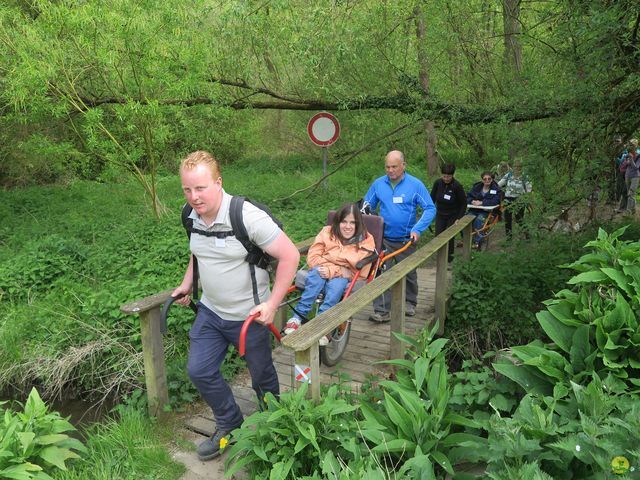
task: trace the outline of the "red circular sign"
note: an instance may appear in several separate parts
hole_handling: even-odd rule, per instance
[[[308,134],[312,142],[319,146],[325,147],[331,145],[339,138],[340,130],[340,126],[336,117],[329,113],[325,112],[321,112],[313,116],[310,120],[307,126]]]

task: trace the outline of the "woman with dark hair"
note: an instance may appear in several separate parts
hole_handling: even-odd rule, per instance
[[[451,164],[446,164],[441,167],[441,178],[435,181],[430,192],[431,197],[436,207],[437,211],[435,219],[435,232],[437,236],[452,225],[465,214],[466,208],[466,195],[463,187],[454,177],[455,169],[455,165]],[[448,252],[448,261],[452,263],[454,252],[454,239],[452,238],[449,243]]]
[[[324,227],[316,237],[307,254],[307,263],[310,269],[304,285],[304,290],[295,310],[296,315],[287,322],[284,333],[289,334],[297,330],[311,310],[313,303],[320,293],[324,290],[325,294],[318,313],[324,312],[339,302],[356,270],[356,264],[361,260],[369,256],[375,249],[375,243],[372,235],[367,233],[361,213],[355,204],[346,204],[335,214],[331,225]],[[324,337],[319,342],[322,347],[328,343],[328,338]],[[366,273],[362,271],[361,275],[366,279]]]
[[[475,209],[472,207],[491,207],[500,205],[502,197],[502,193],[501,189],[493,177],[492,173],[488,171],[484,171],[481,175],[481,181],[474,184],[472,188],[467,195],[467,202],[469,206],[469,212],[476,217],[473,222],[473,229],[477,232],[474,236],[473,241],[473,246],[478,249],[485,235],[479,232],[482,228],[487,217],[488,213],[486,209]]]

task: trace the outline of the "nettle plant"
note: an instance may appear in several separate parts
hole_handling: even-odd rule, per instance
[[[15,412],[9,409],[5,409],[2,421],[0,421],[0,478],[20,480],[51,480],[50,473],[56,470],[67,470],[66,461],[70,459],[79,458],[78,452],[86,453],[86,448],[81,442],[68,436],[65,432],[75,431],[74,427],[56,412],[50,412],[34,387],[31,392],[24,406],[23,412]]]
[[[516,473],[528,465],[536,465],[540,471],[556,479],[599,479],[608,478],[625,479],[638,478],[640,457],[640,401],[632,394],[612,394],[606,390],[598,377],[594,376],[593,380],[585,387],[572,383],[570,389],[563,384],[557,384],[552,396],[529,394],[524,396],[514,414],[509,417],[503,417],[496,413],[488,423],[487,475],[493,479],[524,478]]]
[[[505,362],[494,364],[496,370],[520,384],[526,391],[549,395],[557,382],[585,384],[596,374],[613,391],[640,392],[640,324],[638,320],[640,313],[640,242],[623,241],[619,239],[627,227],[623,227],[609,235],[600,228],[597,239],[586,244],[594,250],[566,267],[581,272],[568,281],[575,289],[565,289],[557,293],[554,299],[545,302],[547,308],[537,314],[537,319],[547,335],[554,343],[548,345],[537,340],[525,346],[512,347],[510,351],[516,363]]]

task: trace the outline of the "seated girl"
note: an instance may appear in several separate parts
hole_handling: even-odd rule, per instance
[[[482,181],[475,183],[467,195],[467,202],[470,213],[476,216],[473,222],[473,229],[477,232],[474,236],[473,241],[474,247],[478,248],[485,235],[480,232],[488,215],[488,211],[480,209],[473,209],[473,206],[491,207],[499,205],[501,201],[502,192],[499,186],[494,180],[491,172],[486,171],[481,174]]]
[[[367,232],[360,212],[355,204],[346,204],[335,214],[331,225],[324,227],[316,237],[307,254],[307,261],[310,271],[305,281],[304,290],[295,310],[295,315],[287,322],[284,333],[289,334],[297,330],[301,324],[305,322],[314,302],[320,293],[324,290],[325,294],[318,313],[324,312],[340,301],[356,270],[356,265],[359,261],[371,255],[375,248],[374,238]],[[328,338],[324,337],[319,342],[322,347],[328,343]],[[367,269],[360,273],[361,278],[366,279]]]

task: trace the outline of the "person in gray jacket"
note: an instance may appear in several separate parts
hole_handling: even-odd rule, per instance
[[[630,142],[630,147],[629,152],[621,165],[625,168],[625,176],[626,198],[623,194],[620,205],[617,212],[621,213],[624,212],[628,214],[635,214],[637,188],[640,180],[640,150],[637,139],[632,139]]]
[[[522,173],[522,168],[520,163],[516,163],[513,169],[511,169],[498,181],[498,185],[504,189],[505,208],[504,212],[505,222],[505,229],[508,240],[512,238],[512,233],[513,217],[515,216],[516,223],[522,228],[526,207],[525,203],[519,198],[532,191],[532,185],[527,176]]]

